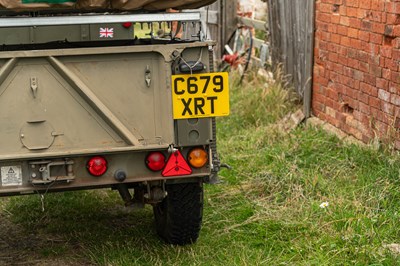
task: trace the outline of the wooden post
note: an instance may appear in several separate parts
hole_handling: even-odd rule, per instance
[[[269,19],[270,39],[272,60],[274,66],[281,66],[285,75],[301,97],[303,97],[304,113],[308,118],[311,114],[311,96],[313,65],[314,26],[314,20],[315,0],[268,0],[269,10]]]
[[[221,9],[221,14],[223,14],[222,26],[221,47],[221,51],[223,51],[225,45],[228,41],[230,37],[235,31],[237,27],[238,20],[237,19],[237,0],[223,0],[222,11]]]

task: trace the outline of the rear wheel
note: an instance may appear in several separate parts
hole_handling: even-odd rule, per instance
[[[202,222],[203,200],[203,188],[201,183],[187,183],[183,184],[176,184],[166,185],[166,189],[168,193],[167,197],[160,203],[156,204],[153,208],[155,218],[157,233],[168,243],[176,245],[185,245],[194,243],[198,238]]]

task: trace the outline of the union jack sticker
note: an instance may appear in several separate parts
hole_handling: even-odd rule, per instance
[[[99,33],[99,37],[102,38],[114,38],[114,28],[100,28]]]

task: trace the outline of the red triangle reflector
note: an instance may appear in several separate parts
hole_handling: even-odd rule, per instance
[[[190,175],[192,172],[192,170],[182,155],[179,151],[175,151],[177,152],[172,153],[169,158],[165,167],[161,175],[165,177],[169,176],[173,176]]]

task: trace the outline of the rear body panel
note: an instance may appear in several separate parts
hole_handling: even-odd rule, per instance
[[[144,162],[149,151],[161,151],[168,157],[168,147],[176,147],[182,150],[182,154],[186,156],[191,147],[201,146],[208,150],[213,137],[210,118],[175,121],[172,116],[171,77],[177,70],[172,64],[174,51],[178,51],[186,61],[200,60],[208,66],[208,48],[211,43],[203,42],[176,44],[81,48],[18,51],[0,52],[0,122],[2,126],[0,133],[0,168],[2,172],[0,195],[23,194],[51,190],[68,190],[101,187],[110,187],[117,183],[130,183],[169,179],[200,178],[210,175],[211,167],[210,163],[201,169],[193,169],[193,175],[166,178],[147,169]],[[86,163],[92,155],[100,155],[107,159],[109,167],[106,173],[100,177],[91,177],[86,168]],[[115,180],[115,173],[120,170],[126,172],[126,179],[121,181]]]

